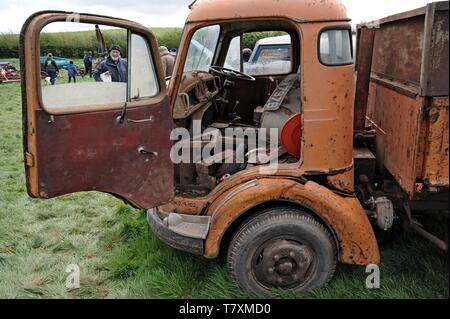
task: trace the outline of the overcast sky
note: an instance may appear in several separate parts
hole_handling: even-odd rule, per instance
[[[20,32],[21,27],[28,16],[37,11],[46,10],[61,10],[75,12],[91,13],[123,18],[135,21],[150,27],[182,27],[189,12],[188,5],[194,0],[73,0],[69,1],[57,0],[0,0],[0,33],[9,32],[16,33]],[[425,5],[432,0],[342,0],[347,7],[349,17],[352,18],[352,25],[365,21],[372,21],[393,14],[417,8]],[[229,0],[231,5],[233,0]]]

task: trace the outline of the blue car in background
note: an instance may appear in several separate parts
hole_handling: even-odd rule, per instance
[[[54,56],[53,55],[53,59],[56,63],[59,69],[64,68],[65,70],[70,63],[70,60],[62,57]],[[44,71],[45,71],[45,62],[47,59],[47,57],[45,56],[41,56],[40,58],[40,62],[41,70]]]

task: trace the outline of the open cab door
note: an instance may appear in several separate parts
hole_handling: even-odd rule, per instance
[[[39,198],[51,198],[70,193],[95,190],[112,194],[140,208],[151,208],[168,202],[174,197],[174,184],[173,167],[170,157],[171,142],[169,138],[173,123],[156,38],[146,27],[130,21],[86,14],[75,14],[67,12],[46,11],[33,14],[24,25],[20,36],[21,56],[24,152],[28,195]],[[104,34],[100,34],[103,43],[97,49],[95,42],[84,43],[74,48],[73,54],[61,52],[57,44],[50,42],[65,36],[63,32],[55,36],[49,36],[49,32],[74,31],[79,32],[87,39],[99,39],[99,24]],[[63,63],[63,58],[56,55],[69,55],[77,69],[76,83],[67,83],[71,67]],[[89,69],[89,56],[91,56],[93,75]],[[119,41],[121,45],[112,50]]]

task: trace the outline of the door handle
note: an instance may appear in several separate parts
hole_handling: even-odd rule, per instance
[[[144,147],[139,147],[138,149],[138,153],[142,155],[158,156],[159,155],[158,152],[150,151],[145,150]]]
[[[127,123],[137,123],[154,122],[154,116],[150,116],[150,117],[146,119],[136,120],[128,118],[126,120]],[[121,124],[123,123],[123,117],[124,116],[120,115],[116,118],[116,123]]]
[[[127,122],[130,123],[139,123],[150,122],[154,122],[154,116],[151,116],[147,119],[137,120],[129,119],[128,117]]]

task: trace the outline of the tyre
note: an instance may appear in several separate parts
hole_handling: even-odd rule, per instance
[[[266,210],[260,214],[244,223],[232,237],[228,251],[227,264],[232,280],[238,284],[242,289],[263,298],[272,297],[272,289],[282,289],[297,292],[307,292],[327,285],[333,276],[335,271],[337,260],[336,244],[330,233],[317,219],[305,212],[294,208],[280,207]]]

